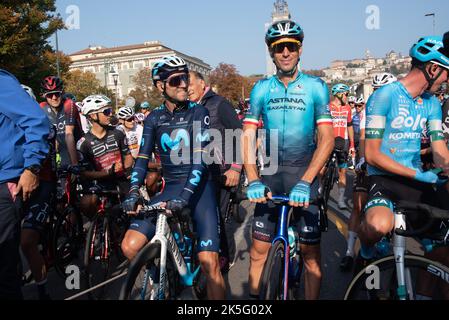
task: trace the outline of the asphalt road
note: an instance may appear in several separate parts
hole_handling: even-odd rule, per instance
[[[329,223],[329,228],[328,232],[322,235],[322,242],[321,246],[323,279],[320,299],[331,300],[340,300],[344,295],[345,290],[351,279],[351,273],[342,273],[339,269],[340,260],[346,250],[346,236],[347,218],[350,212],[346,210],[340,211],[337,206],[335,200],[337,196],[337,187],[334,187],[332,194],[333,199],[330,200]],[[251,228],[254,206],[247,202],[243,204],[247,211],[246,219],[243,224],[238,224],[232,221],[225,226],[234,236],[236,247],[236,256],[234,265],[225,277],[227,292],[227,298],[231,300],[238,299],[246,299],[248,296],[248,287],[249,249],[251,241]],[[82,292],[84,288],[82,282],[79,290],[67,290],[64,279],[57,275],[55,271],[50,270],[48,284],[51,297],[55,300],[62,300]],[[105,299],[117,299],[123,278],[121,278],[112,282],[108,287],[107,295]],[[23,287],[23,292],[26,299],[37,299],[35,283],[31,283]],[[352,188],[348,187],[346,196],[349,208],[352,206]],[[348,185],[352,187],[352,173],[348,174]],[[185,296],[186,299],[192,298],[187,289]],[[88,298],[85,294],[76,299],[83,300]],[[75,261],[74,264],[82,266],[81,261]]]

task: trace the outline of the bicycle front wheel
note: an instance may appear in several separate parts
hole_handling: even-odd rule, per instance
[[[271,247],[266,260],[262,274],[260,282],[259,291],[259,296],[260,300],[287,300],[287,297],[284,298],[284,277],[285,255],[285,250],[284,243],[280,241],[276,241]]]
[[[398,292],[405,292],[407,300],[415,300],[417,294],[437,300],[444,299],[449,299],[449,268],[439,263],[420,256],[406,255],[404,259],[406,284],[405,288],[398,288],[395,260],[394,256],[389,256],[376,261],[363,269],[356,275],[349,285],[344,298],[346,300],[399,300]]]

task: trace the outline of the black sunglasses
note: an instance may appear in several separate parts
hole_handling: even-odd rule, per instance
[[[51,92],[49,93],[48,93],[44,95],[46,99],[47,98],[51,98],[55,97],[57,98],[61,97],[62,93],[63,92]]]
[[[133,122],[134,121],[134,117],[127,119],[124,120],[127,122]]]
[[[182,74],[169,78],[166,82],[172,87],[176,87],[180,86],[182,82],[186,82],[184,83],[189,84],[189,80],[190,80],[189,74]]]
[[[284,51],[286,47],[289,52],[296,52],[299,50],[300,46],[299,44],[292,42],[284,42],[286,43],[281,43],[277,44],[273,47],[273,51],[278,54],[284,52]]]
[[[103,115],[107,116],[111,116],[113,112],[112,108],[107,108],[109,109],[105,109],[102,111]]]

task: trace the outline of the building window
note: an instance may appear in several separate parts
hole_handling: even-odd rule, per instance
[[[122,63],[122,70],[128,70],[129,68],[129,64],[127,63]]]

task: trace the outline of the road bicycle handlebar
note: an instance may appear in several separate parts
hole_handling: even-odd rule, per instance
[[[406,201],[399,201],[396,205],[395,211],[400,211],[407,216],[407,213],[413,211],[417,211],[426,216],[427,222],[423,226],[418,229],[413,230],[409,230],[395,229],[395,233],[401,236],[408,237],[413,237],[418,236],[424,234],[429,231],[432,227],[435,221],[442,220],[449,220],[449,210],[444,210],[425,204]]]

